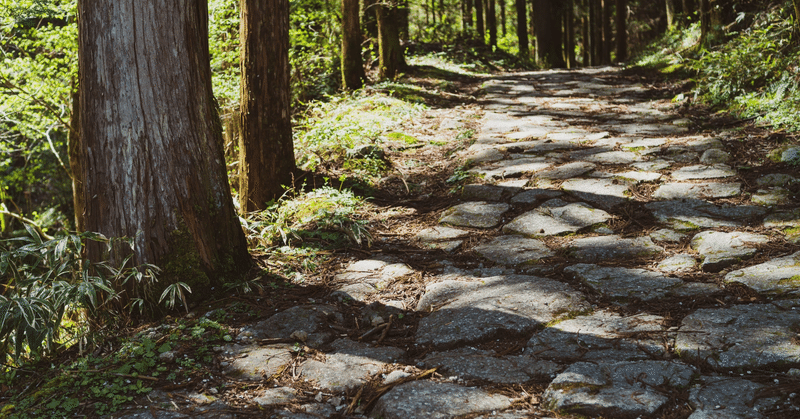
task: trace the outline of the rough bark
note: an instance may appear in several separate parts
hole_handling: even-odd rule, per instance
[[[85,231],[84,220],[85,213],[83,168],[80,138],[80,111],[79,107],[80,101],[80,96],[79,91],[75,85],[71,95],[72,103],[72,118],[70,122],[70,127],[67,146],[68,150],[70,173],[72,184],[75,231],[80,232]]]
[[[485,0],[487,8],[486,13],[486,24],[488,28],[489,34],[489,44],[492,48],[497,46],[497,32],[496,9],[496,0]]]
[[[398,20],[398,9],[395,3],[384,3],[377,6],[379,55],[379,78],[384,79],[393,79],[406,65],[399,39]]]
[[[502,36],[504,37],[507,35],[506,18],[506,0],[499,0],[500,9],[501,23]]]
[[[359,22],[359,0],[342,0],[342,35],[341,58],[341,65],[343,85],[346,89],[358,89],[362,87],[363,80],[365,77],[361,53],[361,34]]]
[[[562,68],[566,67],[563,55],[562,43],[561,10],[559,0],[536,0],[535,26],[535,30],[537,41],[537,59],[546,66],[554,68]]]
[[[279,198],[292,183],[295,164],[292,135],[290,105],[291,101],[289,84],[290,70],[288,57],[289,35],[289,0],[242,0],[240,30],[241,95],[240,176],[239,187],[241,211],[248,212],[266,209],[269,201]]]
[[[79,12],[80,121],[85,199],[85,228],[112,237],[126,236],[133,239],[134,247],[118,246],[109,257],[115,262],[132,253],[132,264],[153,263],[164,269],[158,284],[161,288],[178,280],[192,286],[193,297],[210,295],[212,287],[249,267],[249,257],[244,236],[233,205],[223,157],[221,125],[212,93],[208,46],[207,3],[203,0],[82,0]],[[90,243],[87,250],[90,260],[105,260],[104,246]]]
[[[622,62],[626,61],[628,59],[627,48],[627,0],[616,0],[616,49],[617,61]]]
[[[525,0],[515,0],[515,6],[517,14],[517,25],[516,29],[519,47],[519,55],[522,57],[529,57],[529,45],[527,21],[527,17],[526,15],[527,9]]]
[[[672,29],[675,24],[676,13],[674,0],[665,0],[667,25],[668,29]]]
[[[590,41],[592,49],[591,54],[591,65],[601,65],[602,49],[602,45],[601,4],[601,0],[589,0],[590,6],[590,33],[591,41]]]

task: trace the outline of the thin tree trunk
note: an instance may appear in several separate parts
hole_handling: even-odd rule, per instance
[[[291,99],[289,86],[290,70],[288,55],[289,39],[289,0],[241,0],[240,40],[241,64],[241,91],[240,180],[239,187],[241,211],[248,212],[267,209],[269,202],[280,197],[285,191],[286,186],[292,185],[293,173],[296,169],[293,146],[290,106]],[[358,45],[358,55],[360,59],[360,41]]]
[[[667,27],[669,31],[674,27],[675,23],[675,7],[674,0],[665,0]]]
[[[582,38],[582,56],[583,66],[587,66],[591,65],[591,60],[590,56],[591,48],[589,32],[589,20],[586,16],[582,16],[581,20]]]
[[[515,0],[515,6],[517,14],[517,28],[516,26],[519,49],[519,55],[522,57],[529,57],[529,44],[526,13],[527,9],[526,0]]]
[[[490,1],[488,0],[474,0],[474,2],[476,13],[476,27],[477,31],[478,39],[481,44],[485,42],[485,30],[483,18],[483,1]]]
[[[611,4],[613,0],[602,0],[602,30],[603,34],[602,51],[602,64],[611,64],[612,35],[611,26],[612,9]]]
[[[485,0],[487,7],[486,24],[489,30],[489,43],[492,48],[497,47],[497,33],[496,10],[496,0]]]
[[[359,0],[342,0],[342,34],[341,65],[343,85],[346,89],[358,89],[362,87],[362,83],[365,76],[361,53],[361,32],[359,22]]]
[[[81,152],[80,123],[80,98],[79,89],[73,84],[73,90],[71,95],[72,101],[72,118],[70,122],[70,130],[68,136],[68,149],[70,173],[72,184],[75,229],[78,232],[84,232],[85,198],[83,171],[83,166]]]
[[[574,24],[575,20],[574,7],[574,0],[566,0],[564,13],[565,19],[565,32],[566,30],[565,45],[567,62],[570,69],[576,68],[577,64],[575,52],[575,31]]]
[[[617,61],[624,62],[628,59],[627,52],[627,0],[616,0],[616,49]]]
[[[589,11],[588,15],[589,21],[589,34],[591,50],[590,53],[590,65],[595,66],[600,64],[601,38],[601,34],[598,16],[599,16],[598,11],[600,0],[588,0],[589,4]]]
[[[405,68],[405,61],[399,40],[398,21],[397,17],[398,11],[396,4],[390,3],[385,3],[377,7],[380,58],[379,74],[379,78],[384,79],[392,79],[396,76],[398,72]]]
[[[250,266],[246,242],[233,205],[223,156],[221,124],[212,92],[208,45],[207,4],[205,0],[137,1],[96,0],[83,1],[79,13],[80,122],[85,200],[85,228],[110,237],[130,237],[133,241],[133,249],[121,244],[108,255],[114,263],[131,254],[131,264],[154,263],[162,268],[158,289],[181,280],[190,286],[194,297],[208,296],[213,288]],[[98,261],[106,259],[105,245],[90,242],[87,248],[89,260]],[[126,299],[145,295],[130,282]]]
[[[507,34],[506,21],[506,0],[499,0],[500,10],[501,22],[502,36],[505,38]]]
[[[710,30],[710,9],[709,0],[700,0],[700,23],[701,29],[700,44],[701,48],[705,46]]]

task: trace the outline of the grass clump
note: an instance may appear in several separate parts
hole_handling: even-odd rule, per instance
[[[330,98],[329,102],[316,102],[309,107],[304,121],[299,124],[295,136],[295,146],[298,151],[297,165],[306,170],[315,170],[323,165],[343,164],[348,158],[347,151],[360,146],[380,143],[381,134],[418,114],[423,109],[422,105],[413,104],[381,94],[370,94],[364,90],[350,95]]]

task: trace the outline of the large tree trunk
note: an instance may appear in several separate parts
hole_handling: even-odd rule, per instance
[[[537,59],[545,65],[554,68],[562,68],[566,67],[563,57],[562,41],[561,12],[560,0],[536,0],[535,6],[536,8],[534,17],[535,21],[535,30],[537,41]]]
[[[617,61],[622,62],[627,61],[627,0],[616,0],[616,49]]]
[[[265,210],[269,201],[279,198],[293,182],[293,174],[296,169],[293,146],[290,106],[291,101],[289,84],[290,68],[288,59],[289,33],[289,0],[241,0],[240,41],[241,61],[241,91],[240,180],[239,187],[241,212]]]
[[[132,264],[153,263],[164,269],[157,286],[162,287],[180,280],[191,286],[195,297],[210,295],[213,284],[221,284],[250,265],[246,242],[233,205],[223,157],[221,124],[212,92],[208,45],[207,4],[205,0],[83,0],[79,11],[80,125],[85,184],[86,229],[112,237],[130,237],[135,247],[118,246],[109,257],[116,262],[132,252]],[[90,260],[105,260],[104,247],[91,242],[87,250]]]
[[[499,0],[500,9],[501,23],[502,36],[505,38],[507,34],[506,19],[506,0]]]
[[[487,8],[486,13],[486,25],[488,26],[489,34],[489,45],[492,47],[497,47],[497,32],[496,9],[496,0],[485,0]]]
[[[361,34],[359,20],[359,0],[342,0],[342,37],[341,62],[343,86],[347,89],[358,89],[362,87],[362,82],[365,77],[361,53]]]
[[[526,0],[515,0],[515,6],[517,14],[517,35],[519,47],[519,55],[522,57],[529,57],[529,44],[527,22],[526,12],[527,10]]]
[[[399,39],[398,20],[398,9],[395,3],[390,2],[381,4],[377,6],[378,27],[379,39],[378,38],[380,58],[379,77],[382,79],[393,79],[406,65]]]

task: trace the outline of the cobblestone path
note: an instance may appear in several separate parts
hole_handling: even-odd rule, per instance
[[[463,157],[481,181],[463,188],[459,203],[442,212],[438,225],[417,232],[411,243],[419,249],[482,260],[473,270],[442,262],[436,270],[422,273],[410,267],[401,256],[369,258],[347,265],[336,279],[348,283],[323,302],[292,308],[242,330],[235,343],[220,349],[226,374],[243,382],[259,383],[288,370],[303,386],[253,387],[254,401],[280,418],[367,417],[395,419],[466,417],[477,418],[576,417],[639,418],[751,418],[800,417],[800,298],[800,213],[791,173],[764,173],[748,181],[730,148],[731,132],[689,134],[689,122],[648,99],[647,88],[636,84],[615,84],[611,68],[576,71],[533,72],[496,77],[484,83],[482,128]],[[360,309],[361,341],[352,338],[341,302],[379,301]],[[421,281],[415,307],[394,298],[391,283]],[[409,319],[417,319],[403,347],[378,343],[401,332]],[[276,338],[295,339],[314,351],[299,359],[294,344],[263,341]],[[771,152],[774,159],[797,160],[800,148],[786,147]],[[210,417],[239,417],[213,402],[203,408]],[[138,412],[125,417],[183,417],[177,414]],[[211,395],[194,394],[196,404]]]

